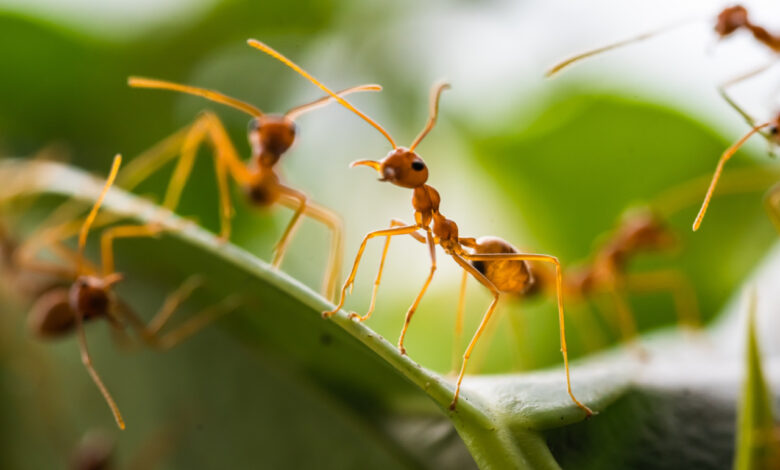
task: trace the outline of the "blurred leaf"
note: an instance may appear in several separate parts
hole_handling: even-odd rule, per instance
[[[737,428],[736,456],[734,466],[735,470],[765,470],[776,469],[780,463],[780,444],[773,414],[772,397],[763,373],[761,354],[756,333],[756,294],[754,289],[750,294],[748,309],[745,375],[743,383],[739,405]]]

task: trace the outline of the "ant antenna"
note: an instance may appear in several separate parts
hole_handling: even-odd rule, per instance
[[[252,105],[237,99],[228,96],[216,91],[174,83],[166,81],[132,76],[128,78],[128,86],[136,88],[143,88],[171,90],[193,95],[200,96],[212,101],[233,107],[255,117],[262,117],[264,113],[258,108]]]
[[[409,148],[412,152],[415,148],[425,137],[432,129],[435,125],[437,120],[439,108],[439,103],[440,97],[443,91],[451,87],[449,83],[443,82],[434,86],[434,87],[431,91],[429,109],[429,118],[425,126],[415,139]]]
[[[604,46],[576,55],[556,64],[545,73],[545,77],[549,78],[556,74],[568,66],[587,58],[634,43],[639,42],[688,24],[701,18],[697,17],[695,18],[689,18],[655,30],[648,32]]]
[[[311,75],[289,59],[269,46],[262,42],[255,39],[249,39],[247,42],[250,46],[260,50],[280,61],[300,74],[329,95],[343,106],[352,111],[378,130],[390,143],[394,149],[397,147],[394,141],[387,131],[383,128],[379,124],[332,91]]]
[[[111,170],[104,186],[100,194],[80,230],[78,244],[78,253],[77,272],[79,275],[83,274],[84,251],[89,230],[97,215],[99,209],[108,191],[115,179],[122,159],[121,154],[117,154],[114,158]]]
[[[285,117],[290,120],[294,120],[301,115],[325,105],[334,99],[330,96],[326,96],[312,102],[294,107],[285,113]],[[341,96],[355,92],[366,91],[382,91],[382,86],[375,84],[370,84],[368,85],[362,85],[349,88],[336,92],[336,94]]]
[[[773,123],[775,121],[770,121],[754,127],[734,144],[723,153],[718,163],[712,180],[709,187],[702,205],[693,224],[693,231],[697,231],[702,221],[708,207],[716,185],[720,177],[722,171],[725,164],[747,140],[762,129]]]

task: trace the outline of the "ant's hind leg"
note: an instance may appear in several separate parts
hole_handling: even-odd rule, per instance
[[[556,271],[556,292],[558,311],[561,351],[563,358],[566,377],[567,389],[568,394],[573,402],[589,416],[594,413],[574,396],[571,385],[567,345],[566,340],[563,301],[563,278],[561,266],[559,261],[556,257],[548,255],[519,253],[502,253],[500,254],[463,254],[463,258],[470,261],[492,261],[511,260],[538,261],[554,264]],[[469,264],[464,262],[467,266],[474,268]]]
[[[699,307],[695,291],[689,279],[680,271],[676,269],[665,270],[630,274],[626,280],[626,285],[630,290],[640,292],[654,292],[667,291],[672,294],[676,307],[679,323],[682,327],[693,330],[699,329],[702,327]]]

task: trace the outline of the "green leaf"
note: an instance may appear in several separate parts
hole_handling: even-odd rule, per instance
[[[418,459],[402,440],[383,429],[389,416],[402,421],[421,416],[432,416],[431,402],[439,406],[438,417],[448,416],[481,468],[506,468],[512,466],[531,468],[558,468],[537,430],[581,421],[585,415],[567,398],[563,370],[536,375],[499,377],[494,380],[467,378],[456,412],[448,412],[454,389],[451,381],[424,368],[408,357],[399,354],[396,347],[362,324],[351,321],[343,311],[330,320],[323,320],[320,313],[331,305],[306,287],[239,248],[219,241],[211,234],[141,199],[113,188],[106,199],[102,210],[144,222],[156,221],[170,229],[170,237],[144,244],[146,256],[122,257],[120,262],[129,279],[141,279],[164,272],[171,277],[166,281],[171,289],[188,272],[208,273],[208,297],[199,299],[204,306],[230,294],[242,293],[246,305],[226,321],[228,327],[247,343],[272,356],[277,366],[304,375],[299,380],[326,394],[336,397],[371,434],[397,440],[392,446],[407,447],[408,462]],[[38,162],[6,161],[0,168],[0,181],[15,195],[55,194],[90,201],[98,194],[102,181],[61,164]],[[596,409],[603,408],[620,394],[626,385],[619,373],[600,365],[591,372],[579,368],[574,375],[576,394]],[[435,468],[428,453],[425,468]],[[128,422],[132,427],[133,416],[129,413]],[[162,256],[171,262],[161,264]]]
[[[780,443],[777,438],[777,431],[774,419],[771,393],[763,373],[761,353],[756,332],[756,293],[753,289],[750,294],[748,309],[745,374],[739,403],[736,456],[734,466],[735,470],[768,470],[777,468],[780,463]]]

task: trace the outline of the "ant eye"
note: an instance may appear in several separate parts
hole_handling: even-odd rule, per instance
[[[424,169],[425,168],[425,164],[421,161],[413,161],[411,165],[413,170],[418,171],[420,171]]]
[[[776,126],[771,126],[769,129],[769,133],[772,135],[777,135],[778,133],[778,127]]]
[[[260,127],[260,123],[258,119],[254,118],[249,121],[247,128],[248,132],[251,132],[259,129]]]

